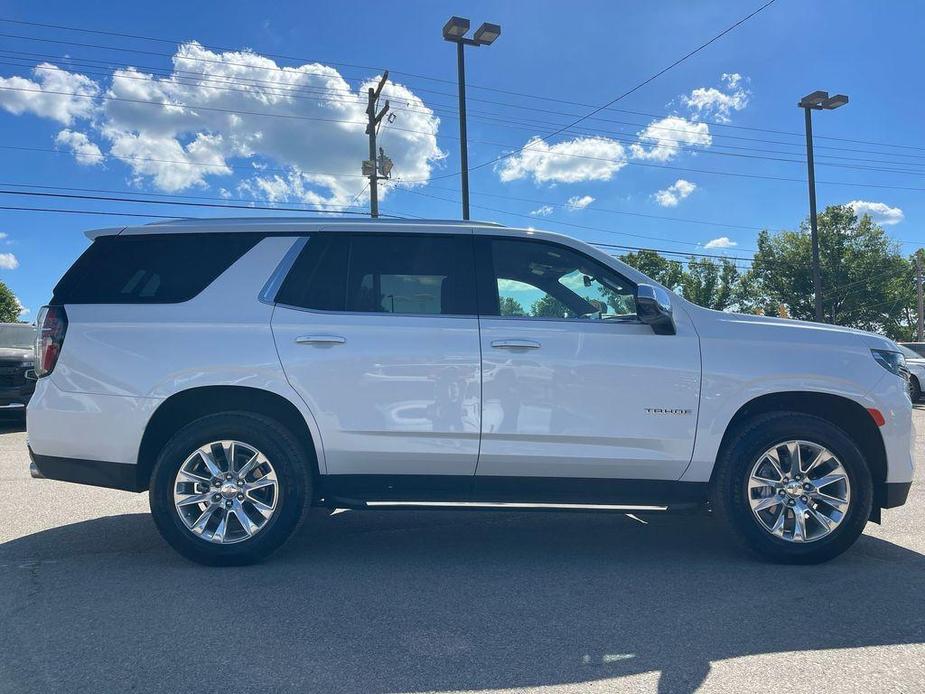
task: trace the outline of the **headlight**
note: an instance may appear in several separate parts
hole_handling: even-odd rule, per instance
[[[872,349],[871,351],[874,358],[879,364],[892,373],[903,378],[903,372],[905,368],[905,359],[902,353],[898,352],[884,350]]]

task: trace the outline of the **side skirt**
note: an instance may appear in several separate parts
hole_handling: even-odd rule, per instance
[[[586,478],[561,478],[424,475],[325,475],[320,478],[320,505],[358,509],[402,509],[425,508],[515,510],[557,510],[641,512],[690,509],[705,505],[708,498],[708,484],[670,481]]]

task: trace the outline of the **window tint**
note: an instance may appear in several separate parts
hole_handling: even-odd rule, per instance
[[[128,303],[173,303],[189,300],[203,290],[233,263],[256,244],[261,235],[239,233],[201,234],[178,234],[107,236],[96,239],[67,272],[55,287],[52,302],[57,304]]]
[[[549,318],[598,320],[635,319],[635,287],[611,269],[582,254],[562,246],[545,242],[513,239],[485,239],[494,273],[487,279],[492,291],[497,290],[497,304],[492,294],[482,311],[492,315]]]
[[[476,314],[472,241],[471,237],[382,234],[313,234],[277,296],[277,302],[312,309],[372,313],[470,315]]]

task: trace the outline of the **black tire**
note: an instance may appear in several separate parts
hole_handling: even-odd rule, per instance
[[[744,424],[721,451],[717,463],[712,492],[713,508],[739,542],[764,558],[781,563],[810,564],[825,562],[839,555],[851,546],[861,534],[869,518],[873,501],[873,483],[869,468],[860,450],[845,432],[831,423],[815,416],[790,412],[780,412],[757,416]],[[788,440],[804,440],[823,445],[840,460],[848,476],[851,492],[848,510],[840,525],[828,535],[810,542],[797,543],[774,536],[763,527],[752,511],[748,501],[748,477],[754,464],[763,453],[776,444]]]
[[[913,403],[917,402],[921,399],[922,395],[921,385],[918,379],[914,376],[910,376],[910,383],[909,387],[910,391],[910,397]]]
[[[245,565],[259,562],[281,546],[298,526],[311,493],[311,464],[304,449],[290,431],[276,420],[250,412],[226,412],[206,416],[192,422],[178,431],[166,444],[159,455],[153,471],[149,499],[154,522],[164,539],[179,553],[190,560],[207,565]],[[173,484],[180,467],[192,452],[208,442],[234,439],[253,446],[264,454],[275,470],[278,482],[278,496],[276,510],[263,527],[250,538],[233,544],[216,544],[193,534],[180,517],[173,500]]]

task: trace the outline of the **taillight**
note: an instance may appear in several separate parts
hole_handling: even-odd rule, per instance
[[[68,321],[64,306],[44,306],[40,311],[37,322],[38,329],[36,334],[35,357],[35,371],[37,377],[42,377],[51,373],[55,366],[59,357],[67,329]]]

